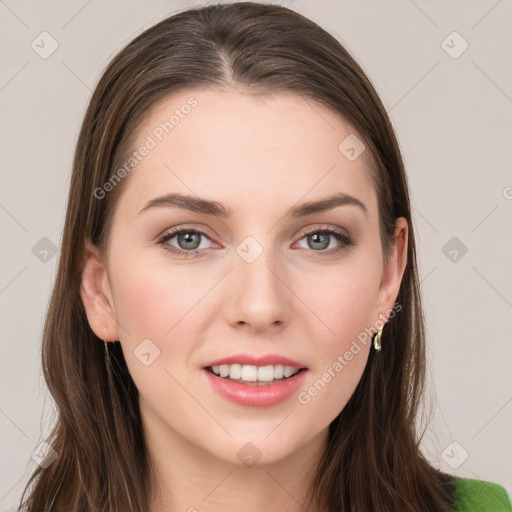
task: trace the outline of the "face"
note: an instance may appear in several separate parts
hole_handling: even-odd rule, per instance
[[[242,466],[241,447],[258,454],[260,465],[283,459],[323,434],[348,401],[363,374],[370,348],[370,336],[363,342],[365,329],[376,332],[380,313],[387,319],[397,296],[405,262],[407,226],[403,218],[397,222],[397,240],[389,264],[384,265],[380,241],[376,195],[365,168],[365,153],[350,161],[338,147],[354,131],[335,113],[299,96],[284,94],[257,99],[240,93],[209,89],[175,94],[154,106],[138,128],[136,148],[149,147],[126,180],[114,213],[107,254],[103,258],[89,245],[81,292],[91,326],[100,338],[120,341],[129,370],[140,393],[141,413],[151,431],[170,435],[223,461]],[[250,371],[245,375],[253,384],[228,384],[229,399],[215,384],[229,380],[206,371],[207,364],[242,354],[256,357],[274,355],[261,366],[286,357],[304,369],[289,380],[295,383],[283,394],[286,382],[254,386]],[[328,208],[299,208],[343,193],[356,199]],[[185,201],[154,200],[173,193],[193,198],[195,210],[184,209]],[[166,133],[162,126],[178,108],[174,127]],[[200,200],[215,201],[215,206],[199,208]],[[192,96],[196,101],[194,108],[183,108]],[[225,216],[216,215],[222,206]]]

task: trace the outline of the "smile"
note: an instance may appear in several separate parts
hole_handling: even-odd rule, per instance
[[[286,366],[281,364],[261,366],[249,365],[234,364],[230,365],[216,365],[208,368],[215,374],[223,378],[228,378],[235,381],[250,383],[268,383],[273,381],[286,379],[298,373],[300,369],[290,366]]]

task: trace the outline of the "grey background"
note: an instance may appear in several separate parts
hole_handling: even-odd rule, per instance
[[[381,96],[397,132],[406,163],[410,183],[429,342],[430,390],[438,395],[434,414],[421,446],[433,464],[454,475],[499,482],[512,494],[512,417],[511,336],[512,319],[511,240],[512,193],[511,158],[512,69],[510,65],[512,2],[508,0],[432,2],[426,1],[331,1],[294,0],[282,3],[316,21],[343,42],[365,69]],[[11,510],[36,462],[31,457],[49,431],[54,407],[41,377],[40,346],[42,326],[59,256],[50,250],[60,244],[74,145],[90,94],[106,64],[122,46],[150,25],[197,2],[174,1],[28,1],[0,0],[0,144],[0,222],[2,237],[0,268],[1,353],[0,364],[0,510]],[[39,52],[49,51],[51,40],[41,32],[47,31],[59,47],[45,59],[31,47],[33,40]]]

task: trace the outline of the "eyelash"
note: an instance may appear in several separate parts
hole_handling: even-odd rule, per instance
[[[192,250],[188,251],[182,250],[165,243],[181,233],[196,233],[210,239],[207,234],[200,230],[195,228],[188,228],[184,227],[164,234],[158,239],[157,243],[163,246],[166,251],[185,258],[196,257],[200,255],[201,250]],[[336,248],[328,251],[312,251],[324,255],[331,255],[339,253],[347,248],[355,245],[353,239],[340,230],[335,228],[313,228],[304,233],[299,241],[311,234],[326,234],[334,236],[339,241],[343,243]]]

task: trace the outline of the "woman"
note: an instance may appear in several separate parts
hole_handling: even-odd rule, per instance
[[[58,458],[35,471],[20,503],[20,510],[127,511],[195,510],[390,511],[512,510],[504,488],[490,482],[455,478],[432,467],[420,452],[416,422],[425,376],[425,338],[407,181],[399,148],[384,107],[365,74],[340,43],[310,20],[284,7],[251,3],[210,6],[178,13],[142,33],[115,57],[102,76],[91,99],[78,140],[57,277],[44,330],[42,371],[60,413],[49,443]]]

